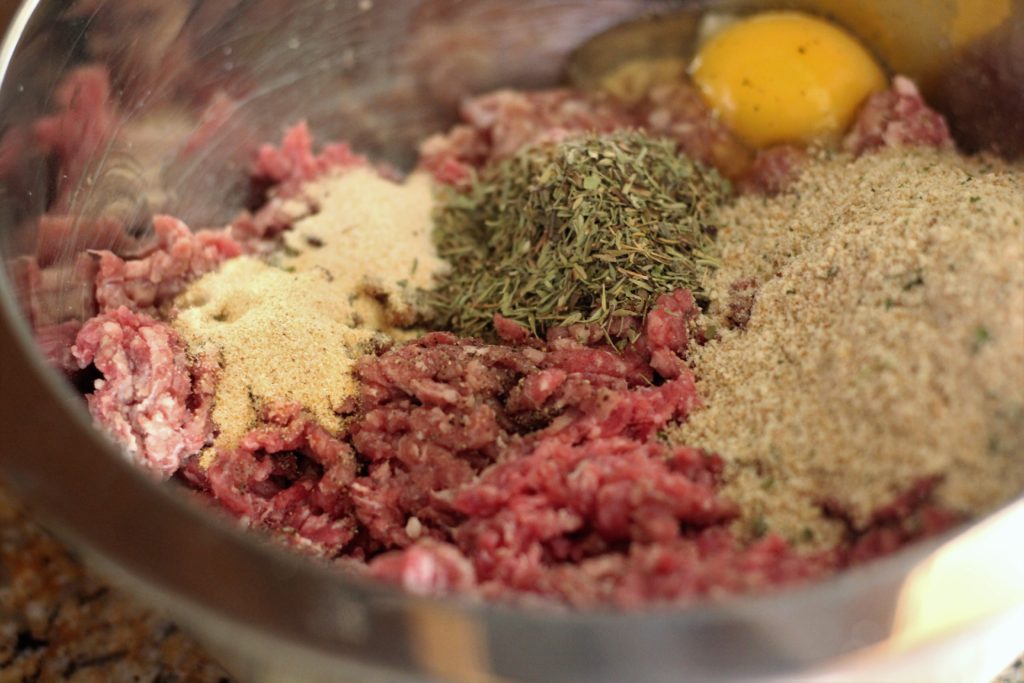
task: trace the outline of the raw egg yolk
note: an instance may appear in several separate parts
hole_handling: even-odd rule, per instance
[[[886,78],[871,54],[851,35],[831,23],[797,12],[769,12],[735,22],[714,35],[702,46],[690,67],[692,77],[710,106],[739,137],[756,148],[781,143],[811,142],[831,138],[843,132],[850,124],[861,104],[870,93],[885,88]]]

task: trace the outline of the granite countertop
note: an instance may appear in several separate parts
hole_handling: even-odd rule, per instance
[[[233,683],[233,679],[206,655],[203,650],[175,625],[123,595],[81,567],[57,541],[30,520],[21,506],[0,488],[0,683],[30,682],[121,683]]]
[[[31,521],[25,510],[0,487],[0,683],[30,682],[35,683],[237,683],[192,640],[168,620],[123,595],[83,568],[57,541]],[[993,683],[1024,683],[1024,668],[1020,659]]]

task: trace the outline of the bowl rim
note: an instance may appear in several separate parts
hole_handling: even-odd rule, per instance
[[[18,427],[4,438],[2,466],[13,488],[26,499],[48,527],[75,550],[187,624],[216,617],[237,633],[255,633],[344,661],[410,674],[454,677],[463,680],[534,678],[543,672],[530,659],[556,668],[545,673],[570,679],[613,680],[624,672],[647,676],[644,680],[673,680],[689,671],[706,678],[791,672],[882,641],[889,635],[901,586],[912,568],[928,554],[978,522],[973,522],[870,563],[815,582],[762,595],[738,596],[723,602],[704,601],[684,609],[661,608],[639,612],[541,610],[458,597],[417,596],[367,578],[342,574],[264,541],[171,487],[161,484],[124,459],[115,444],[95,428],[77,393],[41,356],[6,272],[0,279],[0,386],[0,407]],[[25,32],[43,0],[27,0],[17,12],[0,47],[0,93]],[[469,664],[455,671],[424,649],[424,631],[449,628],[450,651]],[[816,635],[793,623],[822,612],[833,616],[835,623]],[[181,559],[185,549],[207,554],[206,565]],[[851,636],[865,621],[875,624],[869,635]],[[705,652],[724,640],[731,646],[715,653]],[[506,642],[514,634],[516,648]],[[243,571],[256,565],[261,572]]]

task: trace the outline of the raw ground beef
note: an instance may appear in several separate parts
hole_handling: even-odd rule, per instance
[[[327,144],[319,153],[315,153],[312,137],[306,123],[301,122],[287,129],[279,146],[264,144],[259,149],[251,172],[254,211],[244,210],[232,223],[230,232],[254,250],[259,251],[276,248],[275,238],[292,226],[295,221],[320,209],[302,191],[303,184],[322,176],[368,165],[366,158],[353,152],[346,143]]]
[[[716,168],[725,176],[737,182],[740,192],[778,194],[799,176],[808,154],[803,149],[789,144],[756,152],[745,147],[708,108],[697,89],[686,81],[655,86],[637,103],[629,106],[612,98],[562,89],[529,92],[499,91],[467,100],[459,110],[464,123],[428,139],[421,146],[421,168],[431,172],[439,182],[461,187],[470,181],[475,171],[506,158],[526,146],[554,142],[585,132],[605,132],[625,128],[635,128],[676,141],[682,153]],[[921,145],[943,148],[953,144],[945,119],[925,103],[913,82],[903,76],[895,76],[889,89],[869,97],[843,142],[843,148],[858,155],[878,148]]]
[[[87,254],[79,254],[69,266],[59,265],[42,268],[35,257],[23,257],[13,260],[8,266],[15,294],[29,322],[44,357],[56,367],[70,376],[80,370],[70,351],[75,337],[82,324],[81,320],[91,318],[96,312],[93,283],[96,271],[95,259]]]
[[[953,148],[953,142],[945,118],[926,104],[913,81],[903,76],[896,76],[888,90],[872,95],[864,105],[843,143],[843,148],[858,155],[871,150],[887,147],[916,146],[929,146],[939,148]]]
[[[622,318],[610,345],[604,331],[583,325],[553,329],[543,341],[497,315],[498,345],[436,332],[363,359],[357,368],[361,391],[343,436],[331,435],[293,404],[264,405],[258,425],[204,469],[198,455],[215,434],[209,417],[219,368],[215,358],[190,358],[178,333],[150,315],[168,315],[170,302],[193,280],[243,252],[268,251],[297,219],[319,210],[302,192],[301,185],[324,174],[369,163],[342,143],[316,153],[305,123],[288,130],[280,146],[262,146],[253,169],[253,204],[227,230],[191,232],[182,222],[162,215],[154,220],[156,243],[129,257],[103,250],[82,254],[69,272],[59,253],[45,247],[15,270],[20,292],[44,348],[59,367],[100,374],[85,398],[94,417],[143,467],[176,479],[247,524],[295,548],[420,593],[466,592],[496,599],[545,599],[580,607],[608,604],[629,608],[760,590],[819,577],[946,527],[954,518],[930,504],[933,484],[923,483],[877,515],[869,529],[851,530],[841,546],[813,554],[799,553],[773,533],[744,546],[728,527],[738,511],[719,491],[722,462],[718,455],[661,441],[659,431],[700,405],[686,356],[695,301],[685,290],[663,295],[646,320]],[[565,90],[493,93],[467,101],[461,111],[465,123],[423,143],[421,165],[443,183],[465,184],[475,171],[532,144],[557,141],[576,133],[638,127],[674,139],[685,153],[717,167],[747,192],[778,193],[799,173],[805,153],[787,146],[752,154],[715,120],[692,87],[684,83],[658,87],[630,108],[603,97]],[[71,175],[83,173],[82,161],[109,139],[113,119],[105,73],[85,71],[68,82],[59,98],[60,112],[37,123],[35,137]],[[892,90],[869,100],[846,144],[857,153],[887,144],[948,144],[948,133],[911,87],[897,79]],[[79,281],[84,323],[48,315],[47,296]],[[233,101],[213,100],[208,119],[184,154],[200,147],[231,113]],[[66,246],[67,223],[54,216],[45,243]],[[87,231],[105,244],[115,244],[120,226],[103,224]],[[757,289],[751,284],[734,322],[742,326]]]
[[[253,526],[279,532],[284,539],[305,549],[330,556],[336,555],[353,539],[356,529],[348,490],[356,476],[357,464],[352,449],[348,444],[333,437],[321,427],[307,418],[295,406],[279,406],[264,410],[262,417],[265,424],[246,435],[232,452],[220,454],[206,473],[195,469],[190,479],[204,488],[225,509],[241,517]]]
[[[43,326],[35,329],[35,339],[42,354],[50,363],[71,377],[81,369],[73,353],[73,347],[82,324],[74,319],[61,323]]]
[[[781,145],[758,151],[752,163],[738,180],[737,187],[742,194],[759,194],[770,196],[781,193],[798,178],[808,159],[808,152],[803,148],[792,145]]]
[[[95,258],[88,254],[80,253],[67,264],[41,267],[35,257],[23,257],[13,260],[10,264],[11,276],[17,297],[33,328],[37,330],[47,326],[64,322],[70,318],[80,320],[90,317],[97,312],[94,297],[94,282],[97,269]]]
[[[557,142],[569,136],[589,132],[608,132],[616,129],[636,127],[638,122],[632,113],[608,98],[566,89],[528,92],[503,90],[469,99],[460,107],[460,115],[466,123],[454,127],[446,133],[432,136],[422,143],[420,150],[420,166],[434,175],[440,182],[461,186],[470,179],[475,169],[510,157],[525,146]]]
[[[95,382],[94,391],[86,396],[90,411],[96,420],[127,452],[130,457],[147,468],[168,477],[179,469],[184,458],[205,446],[213,432],[209,416],[215,383],[216,364],[206,360],[191,363],[186,355],[184,343],[170,325],[121,307],[89,319],[77,334],[72,353],[81,368],[93,365],[103,377]]]
[[[427,139],[420,147],[421,168],[429,171],[441,182],[458,186],[467,183],[475,170],[509,157],[527,146],[558,142],[570,136],[590,132],[607,132],[627,128],[637,128],[677,141],[681,151],[697,160],[715,166],[727,176],[736,177],[748,165],[751,154],[710,112],[696,89],[686,82],[657,86],[638,104],[628,106],[608,96],[563,89],[526,92],[504,90],[468,99],[459,110],[465,123]]]
[[[834,501],[825,502],[825,509],[830,515],[843,521],[846,527],[847,543],[841,550],[845,563],[858,564],[889,554],[916,540],[940,533],[964,521],[964,515],[936,505],[932,500],[934,491],[941,481],[941,477],[929,476],[914,482],[891,502],[875,511],[867,527],[858,531],[850,514]]]
[[[90,221],[80,224],[64,217],[47,215],[39,219],[39,244],[37,255],[19,258],[10,264],[16,294],[48,359],[68,375],[80,369],[70,354],[69,338],[72,342],[82,320],[123,307],[133,311],[155,315],[185,289],[188,283],[243,252],[243,245],[233,238],[230,230],[201,230],[193,233],[183,222],[168,216],[156,216],[153,221],[155,243],[131,256],[120,256],[107,249],[80,251],[69,261],[56,253],[69,254],[57,246],[64,235],[75,235],[66,244],[81,245],[83,240],[97,240],[108,245],[124,232],[116,221]]]
[[[280,146],[265,144],[259,148],[252,176],[257,182],[264,181],[273,186],[276,194],[288,195],[299,191],[302,184],[328,172],[366,165],[366,158],[354,153],[346,143],[333,143],[325,145],[319,154],[314,153],[312,139],[307,124],[303,122],[287,129]]]
[[[242,247],[226,230],[201,230],[194,233],[181,221],[169,216],[155,216],[153,222],[157,242],[149,251],[128,260],[108,251],[97,252],[99,270],[96,278],[95,297],[102,312],[125,306],[137,311],[154,312],[171,301],[184,290],[189,282],[214,269],[225,260],[242,254]]]
[[[497,598],[534,595],[581,607],[607,602],[628,608],[655,602],[682,602],[718,592],[741,592],[817,577],[835,566],[837,555],[798,556],[779,538],[769,537],[740,549],[726,527],[736,514],[735,505],[715,494],[722,462],[716,456],[685,447],[669,447],[654,437],[668,422],[683,419],[698,402],[691,373],[684,362],[689,323],[696,311],[691,294],[683,291],[663,296],[641,328],[633,320],[620,331],[639,335],[620,352],[605,345],[603,334],[584,326],[554,331],[542,342],[508,321],[497,321],[506,344],[495,345],[436,332],[360,362],[358,372],[362,385],[358,411],[345,442],[331,438],[293,408],[276,408],[265,415],[266,424],[250,433],[234,451],[220,454],[205,484],[216,501],[251,525],[271,531],[318,554],[367,561],[369,573],[419,592],[471,591]]]
[[[11,267],[16,293],[48,358],[68,375],[74,375],[79,368],[69,349],[82,320],[122,306],[151,313],[167,303],[193,279],[217,267],[224,260],[241,254],[242,245],[225,230],[203,230],[194,233],[177,219],[158,215],[153,220],[154,240],[140,241],[121,220],[111,217],[93,217],[67,214],[90,161],[104,157],[120,136],[130,137],[132,125],[123,123],[119,108],[112,96],[109,73],[104,67],[90,66],[74,69],[55,91],[55,112],[36,121],[29,131],[11,128],[0,143],[0,175],[10,171],[5,162],[29,153],[33,146],[52,159],[57,179],[57,194],[50,202],[49,212],[39,217],[34,233],[36,238],[34,253],[12,261]],[[223,93],[214,93],[195,130],[186,136],[179,155],[188,156],[214,135],[235,106]]]
[[[46,358],[76,381],[94,366],[102,376],[85,396],[96,420],[140,463],[166,477],[176,472],[183,459],[205,446],[213,431],[208,412],[216,380],[216,361],[204,357],[194,361],[185,356],[183,342],[168,325],[149,316],[161,315],[191,281],[217,268],[224,261],[260,246],[267,236],[250,232],[235,240],[235,228],[193,231],[180,220],[166,215],[153,218],[154,241],[141,251],[122,256],[108,250],[80,251],[95,242],[112,244],[125,234],[117,221],[97,221],[84,225],[55,214],[40,218],[37,254],[13,261],[12,272],[16,291]],[[314,156],[307,128],[302,124],[290,130],[280,148],[264,147],[255,173],[282,188],[336,168],[365,163],[344,145],[329,146],[323,153]],[[106,74],[89,72],[85,83],[102,92]],[[74,246],[79,252],[70,265],[63,265],[63,255]],[[46,118],[47,127],[64,130]],[[68,241],[69,233],[80,241]]]
[[[653,135],[666,137],[677,142],[681,151],[694,159],[717,168],[725,177],[734,178],[741,176],[749,165],[752,154],[727,128],[707,106],[697,88],[687,80],[654,87],[637,106],[637,113],[642,127]]]

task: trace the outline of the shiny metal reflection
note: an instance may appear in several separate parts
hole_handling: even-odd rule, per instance
[[[32,314],[57,323],[84,314],[75,289],[74,257],[85,248],[133,250],[146,242],[151,214],[170,211],[197,227],[223,222],[247,203],[246,165],[259,142],[277,138],[284,126],[305,117],[319,138],[347,138],[360,150],[400,166],[409,165],[417,139],[448,124],[461,97],[500,86],[537,87],[557,82],[572,48],[626,20],[685,7],[750,8],[769,2],[673,2],[669,0],[408,0],[134,0],[40,0],[23,7],[0,53],[0,137],[0,261],[0,406],[18,427],[3,436],[1,469],[56,529],[103,568],[204,636],[250,681],[435,680],[630,681],[731,680],[793,674],[891,635],[897,597],[911,568],[944,538],[818,585],[778,595],[646,615],[562,614],[406,596],[388,588],[344,578],[258,542],[128,466],[91,424],[73,391],[44,365],[17,300],[16,259],[37,249],[40,216],[60,196],[72,228],[50,259],[57,266],[53,294]],[[874,45],[891,63],[925,78],[954,117],[965,141],[977,147],[996,142],[1009,154],[1023,149],[1024,73],[1021,2],[1008,0],[1013,13],[957,46],[955,26],[984,26],[961,18],[985,12],[986,3],[967,0],[880,0],[854,3],[805,0],[796,4],[834,14]],[[95,62],[110,68],[116,95],[129,115],[118,119],[115,140],[88,159],[86,171],[74,181],[52,177],[47,159],[30,145],[15,145],[31,121],[52,110],[58,84],[72,69]],[[187,153],[188,140],[201,126],[205,103],[218,91],[230,97],[231,114],[206,146]],[[971,78],[970,102],[941,87]],[[111,217],[124,229],[114,234],[95,227]]]

